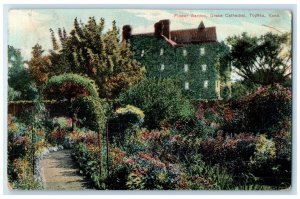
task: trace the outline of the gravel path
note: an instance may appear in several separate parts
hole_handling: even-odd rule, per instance
[[[41,173],[43,177],[44,181],[44,186],[45,190],[83,190],[90,189],[88,183],[83,176],[79,175],[74,162],[71,157],[71,150],[59,150],[61,151],[52,152],[43,159],[42,159],[40,164],[41,166]]]

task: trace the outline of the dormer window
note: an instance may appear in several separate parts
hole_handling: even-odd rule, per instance
[[[187,56],[187,50],[185,48],[183,51],[183,56]]]
[[[202,70],[204,73],[207,69],[207,66],[208,65],[204,64],[202,66]]]
[[[189,70],[188,65],[188,64],[184,64],[184,72],[188,72],[188,68]]]
[[[163,64],[161,64],[161,66],[160,70],[163,71],[165,70],[165,65]]]
[[[162,47],[160,50],[160,55],[161,57],[164,53],[164,49]]]
[[[203,47],[201,48],[200,49],[200,54],[201,56],[205,55],[205,48]]]
[[[184,84],[184,88],[185,90],[189,90],[189,82],[186,81]]]

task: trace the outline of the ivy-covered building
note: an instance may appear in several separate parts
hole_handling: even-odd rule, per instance
[[[147,71],[147,76],[152,77],[172,77],[176,78],[181,82],[184,92],[193,99],[221,99],[221,87],[227,87],[227,92],[230,96],[230,86],[229,81],[230,69],[230,65],[223,59],[228,51],[228,47],[222,42],[217,42],[216,27],[206,27],[202,21],[198,27],[194,29],[174,30],[170,30],[170,20],[162,20],[154,24],[154,32],[150,33],[135,34],[131,34],[132,29],[130,25],[123,26],[123,40],[130,42],[135,58],[145,66]]]

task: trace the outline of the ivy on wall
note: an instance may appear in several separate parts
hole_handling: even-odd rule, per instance
[[[228,80],[230,78],[221,78],[221,74],[227,76],[231,73],[224,73],[223,70],[230,70],[229,65],[224,66],[224,62],[222,59],[230,49],[223,43],[218,42],[186,45],[183,47],[177,48],[173,48],[166,43],[163,39],[159,39],[154,36],[148,35],[135,35],[130,38],[131,47],[134,53],[134,58],[146,66],[147,74],[148,77],[155,77],[159,78],[172,77],[176,77],[180,79],[182,83],[182,87],[186,96],[192,99],[217,99],[220,95],[220,88],[217,81],[224,79]],[[204,54],[201,54],[201,49],[204,48]],[[205,81],[207,81],[207,87],[205,87]]]

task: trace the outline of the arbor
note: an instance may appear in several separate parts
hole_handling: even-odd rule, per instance
[[[44,96],[48,99],[68,99],[69,101],[73,98],[76,98],[84,96],[92,96],[97,98],[98,96],[98,89],[96,86],[94,81],[89,78],[85,77],[75,74],[67,74],[69,73],[61,75],[51,77],[45,86],[44,91]]]
[[[94,17],[90,17],[86,25],[77,21],[77,17],[74,21],[74,27],[68,35],[64,29],[58,29],[59,42],[58,43],[53,30],[51,30],[53,49],[50,56],[51,63],[50,67],[53,72],[49,75],[57,75],[63,72],[70,72],[85,75],[94,80],[99,88],[99,96],[106,98],[115,98],[118,94],[137,82],[143,77],[145,70],[140,63],[133,59],[133,55],[127,43],[119,41],[119,31],[114,20],[110,30],[103,34],[104,25],[104,21],[103,17],[98,24]]]
[[[29,70],[32,76],[35,81],[36,85],[38,86],[42,85],[47,82],[48,78],[49,69],[48,67],[50,63],[49,64],[49,59],[47,56],[43,56],[43,54],[44,50],[43,50],[41,45],[37,44],[33,47],[32,48],[32,53],[31,51],[32,56],[31,60],[27,62],[28,66],[29,66]]]
[[[233,65],[237,70],[238,75],[240,75],[244,79],[243,83],[247,85],[257,84],[264,85],[268,85],[277,83],[284,84],[291,81],[290,77],[291,73],[291,54],[290,33],[283,34],[279,35],[270,33],[268,33],[259,37],[254,36],[250,36],[246,33],[241,34],[243,35],[237,36],[233,36],[226,39],[231,46],[231,50],[229,56],[229,58]]]
[[[8,65],[9,63],[8,72],[8,100],[30,100],[34,99],[37,93],[36,88],[34,87],[32,79],[27,68],[24,67],[24,61],[20,50],[15,48],[12,46],[8,46]]]

